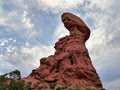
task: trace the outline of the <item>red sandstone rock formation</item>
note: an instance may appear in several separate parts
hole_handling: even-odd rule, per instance
[[[32,71],[32,73],[24,80],[28,81],[32,81],[33,83],[38,81],[42,81],[44,82],[42,86],[47,85],[50,83],[56,83],[56,85],[60,86],[64,86],[73,87],[80,86],[82,90],[85,90],[86,87],[91,87],[96,89],[94,90],[97,90],[102,87],[102,85],[98,75],[96,72],[95,68],[94,68],[90,59],[88,51],[86,47],[85,48],[85,43],[89,37],[90,35],[90,30],[80,18],[70,13],[64,13],[62,16],[62,22],[63,22],[65,27],[70,31],[70,35],[62,38],[55,44],[55,54],[50,56],[46,58],[42,58],[40,61],[40,67]],[[46,89],[44,90],[48,90],[50,89]]]

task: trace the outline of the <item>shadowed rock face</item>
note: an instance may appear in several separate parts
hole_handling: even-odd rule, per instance
[[[82,90],[83,90],[87,87],[91,87],[95,89],[95,90],[99,90],[102,86],[101,82],[97,73],[91,62],[87,48],[85,47],[85,43],[89,37],[90,35],[90,30],[80,18],[70,13],[64,13],[62,16],[62,22],[63,22],[65,27],[70,31],[70,35],[62,38],[55,44],[55,54],[50,56],[46,58],[42,58],[40,61],[40,67],[32,71],[32,72],[28,77],[24,79],[26,82],[29,81],[35,82],[39,81],[43,81],[44,83],[41,85],[47,85],[52,82],[52,83],[56,83],[56,85],[60,86],[64,86],[73,87],[80,86]]]

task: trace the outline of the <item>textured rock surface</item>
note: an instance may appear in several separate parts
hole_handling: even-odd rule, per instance
[[[24,80],[29,81],[35,82],[40,81],[44,81],[43,86],[46,85],[48,85],[50,83],[56,83],[56,85],[61,86],[68,86],[73,87],[80,86],[82,90],[83,90],[87,87],[92,87],[96,89],[97,90],[101,87],[102,87],[102,85],[98,75],[96,72],[95,68],[94,68],[90,59],[88,51],[86,47],[85,48],[85,43],[89,37],[90,35],[90,30],[80,18],[70,13],[64,13],[62,16],[62,22],[63,22],[65,27],[69,30],[70,34],[71,35],[61,38],[55,45],[55,54],[50,56],[46,58],[42,58],[40,61],[40,67],[32,71],[32,73]]]

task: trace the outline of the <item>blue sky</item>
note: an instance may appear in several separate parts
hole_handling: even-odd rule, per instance
[[[91,35],[89,39],[86,44],[87,47],[89,51],[91,59],[103,83],[104,87],[108,90],[119,90],[120,88],[120,69],[119,71],[120,65],[119,66],[120,60],[120,54],[119,56],[120,48],[120,18],[119,20],[120,14],[120,1],[118,0],[0,0],[0,74],[1,74],[12,71],[13,70],[18,69],[22,72],[22,76],[27,76],[31,71],[39,66],[39,62],[40,58],[50,56],[48,55],[54,54],[54,46],[55,42],[57,42],[59,38],[69,34],[69,33],[64,27],[61,21],[61,14],[64,12],[71,12],[81,17],[91,30]]]

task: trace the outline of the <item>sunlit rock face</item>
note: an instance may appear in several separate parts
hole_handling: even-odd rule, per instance
[[[37,69],[33,70],[31,74],[23,80],[27,81],[26,82],[30,81],[34,83],[41,81],[44,83],[40,84],[44,87],[45,85],[48,86],[50,82],[51,83],[55,83],[57,86],[61,86],[74,87],[80,86],[81,90],[85,90],[86,87],[90,87],[96,89],[94,90],[99,90],[102,86],[102,84],[96,71],[92,64],[88,51],[85,45],[85,43],[88,39],[90,35],[90,31],[89,29],[83,21],[78,17],[70,13],[66,12],[67,13],[63,13],[62,17],[62,21],[65,27],[66,28],[67,28],[70,33],[70,35],[62,38],[55,44],[55,51],[54,55],[50,55],[50,56],[46,58],[42,58],[40,61],[40,65]],[[45,89],[48,90],[49,90],[49,88]],[[33,89],[35,88],[37,87],[33,87]]]

